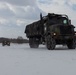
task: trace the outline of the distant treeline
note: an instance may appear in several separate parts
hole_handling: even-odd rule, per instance
[[[0,43],[2,43],[4,41],[10,41],[12,43],[17,43],[21,44],[24,43],[28,43],[29,41],[29,40],[18,37],[17,39],[15,38],[7,38],[1,37],[0,39]]]

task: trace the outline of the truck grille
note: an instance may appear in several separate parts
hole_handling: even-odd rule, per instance
[[[73,35],[73,31],[74,33],[73,29],[74,30],[70,25],[68,26],[60,26],[60,34],[63,35]]]

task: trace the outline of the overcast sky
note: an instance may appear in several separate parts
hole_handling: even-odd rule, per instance
[[[76,0],[0,0],[0,37],[6,37],[13,38],[11,37],[16,38],[19,36],[23,36],[21,37],[26,38],[26,34],[25,36],[24,31],[26,25],[31,23],[35,21],[35,20],[39,20],[39,15],[41,11],[44,15],[48,13],[54,13],[63,14],[67,14],[72,21],[72,24],[76,26]]]

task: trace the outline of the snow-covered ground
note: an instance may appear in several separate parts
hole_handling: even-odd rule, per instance
[[[0,43],[0,75],[76,75],[76,50],[70,50],[64,47],[62,49],[62,46],[60,47],[57,46],[55,50],[50,50],[50,51],[46,49],[46,47],[41,45],[38,49],[33,49],[29,48],[28,44],[24,44],[20,45],[21,44],[17,45],[19,44],[11,44],[11,46],[9,47],[7,46],[3,47]]]

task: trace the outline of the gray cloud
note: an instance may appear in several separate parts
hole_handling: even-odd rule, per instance
[[[21,6],[25,6],[30,5],[32,6],[36,4],[36,0],[0,0],[0,2],[6,2],[10,4]]]
[[[6,10],[0,10],[0,17],[2,17],[7,18],[5,17],[9,18],[7,17],[13,17],[14,15],[14,13],[8,9],[4,9]]]
[[[9,25],[14,25],[15,26],[15,25],[21,25],[22,24],[22,25],[25,25],[26,24],[27,25],[29,21],[29,23],[33,22],[34,20],[37,20],[40,19],[39,15],[40,15],[40,12],[42,12],[43,14],[46,14],[36,6],[34,7],[34,6],[13,6],[13,5],[7,3],[2,3],[3,4],[2,9],[0,9],[0,17],[2,17],[2,20],[4,18],[5,20],[3,20],[3,21],[1,20],[2,22],[4,21],[5,22],[5,20],[7,20],[6,23],[0,24],[3,25],[3,24],[9,26]],[[18,24],[17,23],[18,20],[20,20],[20,22],[18,22]],[[23,23],[21,23],[22,21]],[[7,18],[9,18],[7,19]],[[8,22],[7,22],[8,21]],[[20,24],[19,24],[20,23]]]
[[[0,0],[0,36],[3,37],[11,37],[9,38],[14,37],[21,36],[25,37],[24,31],[25,27],[25,25],[26,25],[34,21],[39,19],[39,15],[41,11],[42,12],[44,11],[40,10],[36,4],[36,0]]]
[[[27,19],[29,20],[32,19],[30,20],[35,20],[39,19],[39,15],[41,11],[44,15],[44,12],[37,7],[26,6],[28,7],[20,8],[16,8],[16,14],[15,12],[16,17],[21,18]]]

